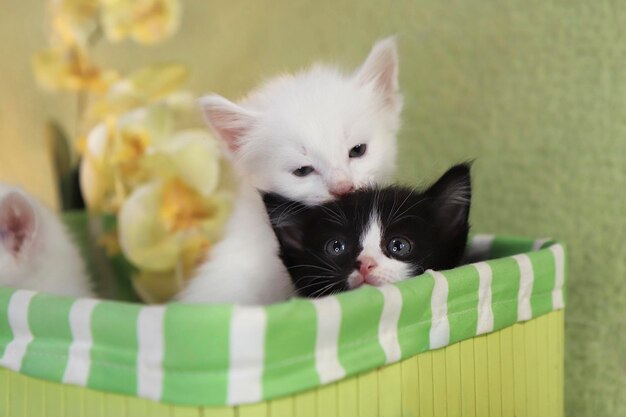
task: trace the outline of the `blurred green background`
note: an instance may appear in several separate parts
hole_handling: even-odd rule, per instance
[[[197,93],[214,91],[235,99],[266,77],[303,67],[315,59],[330,61],[352,70],[365,57],[375,39],[391,34],[398,34],[405,108],[398,177],[404,181],[421,182],[433,179],[454,162],[475,157],[473,225],[474,232],[556,237],[568,243],[570,259],[566,336],[566,416],[626,416],[626,3],[618,0],[540,0],[518,1],[487,0],[345,1],[332,0],[216,1],[205,2],[183,0],[183,21],[179,34],[158,47],[144,47],[129,43],[99,46],[95,55],[100,62],[124,70],[166,58],[186,63],[192,71],[191,88]],[[46,44],[45,2],[0,0],[0,180],[19,183],[48,203],[56,205],[50,169],[42,138],[44,120],[53,116],[70,126],[74,123],[75,101],[39,91],[31,76],[30,56]]]

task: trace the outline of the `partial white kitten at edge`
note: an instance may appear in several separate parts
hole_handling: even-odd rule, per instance
[[[93,297],[90,280],[86,272],[83,260],[64,226],[54,213],[33,197],[17,187],[0,183],[0,286],[31,290],[60,295],[79,297]]]

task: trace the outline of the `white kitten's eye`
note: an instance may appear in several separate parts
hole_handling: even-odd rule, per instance
[[[367,144],[358,144],[351,149],[349,153],[349,157],[352,158],[357,158],[362,157],[365,153],[367,148]]]
[[[339,239],[331,239],[326,243],[325,248],[326,252],[331,255],[336,256],[340,255],[344,253],[346,249],[346,243]]]
[[[303,177],[307,176],[313,172],[314,172],[314,168],[311,166],[303,166],[299,168],[292,171],[292,174],[299,177]]]
[[[387,249],[390,255],[396,257],[404,257],[411,253],[412,249],[412,245],[408,239],[401,237],[395,237],[390,239],[387,246]]]

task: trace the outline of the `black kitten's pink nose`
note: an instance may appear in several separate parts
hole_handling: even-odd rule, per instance
[[[367,256],[365,256],[358,259],[359,263],[359,271],[364,278],[366,278],[377,265],[376,261],[372,258]]]
[[[341,182],[334,183],[329,189],[329,191],[333,196],[338,197],[342,195],[346,194],[354,190],[354,185],[352,182],[348,181],[339,181]]]

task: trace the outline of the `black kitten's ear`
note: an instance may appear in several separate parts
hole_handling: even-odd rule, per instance
[[[471,188],[470,163],[463,163],[452,167],[434,184],[426,191],[426,195],[431,199],[433,206],[435,220],[440,226],[444,237],[454,237],[467,232],[470,206],[471,200]]]
[[[269,218],[275,233],[281,245],[297,249],[303,249],[303,239],[302,222],[303,214],[310,209],[301,203],[287,199],[275,193],[264,193],[263,198]]]

